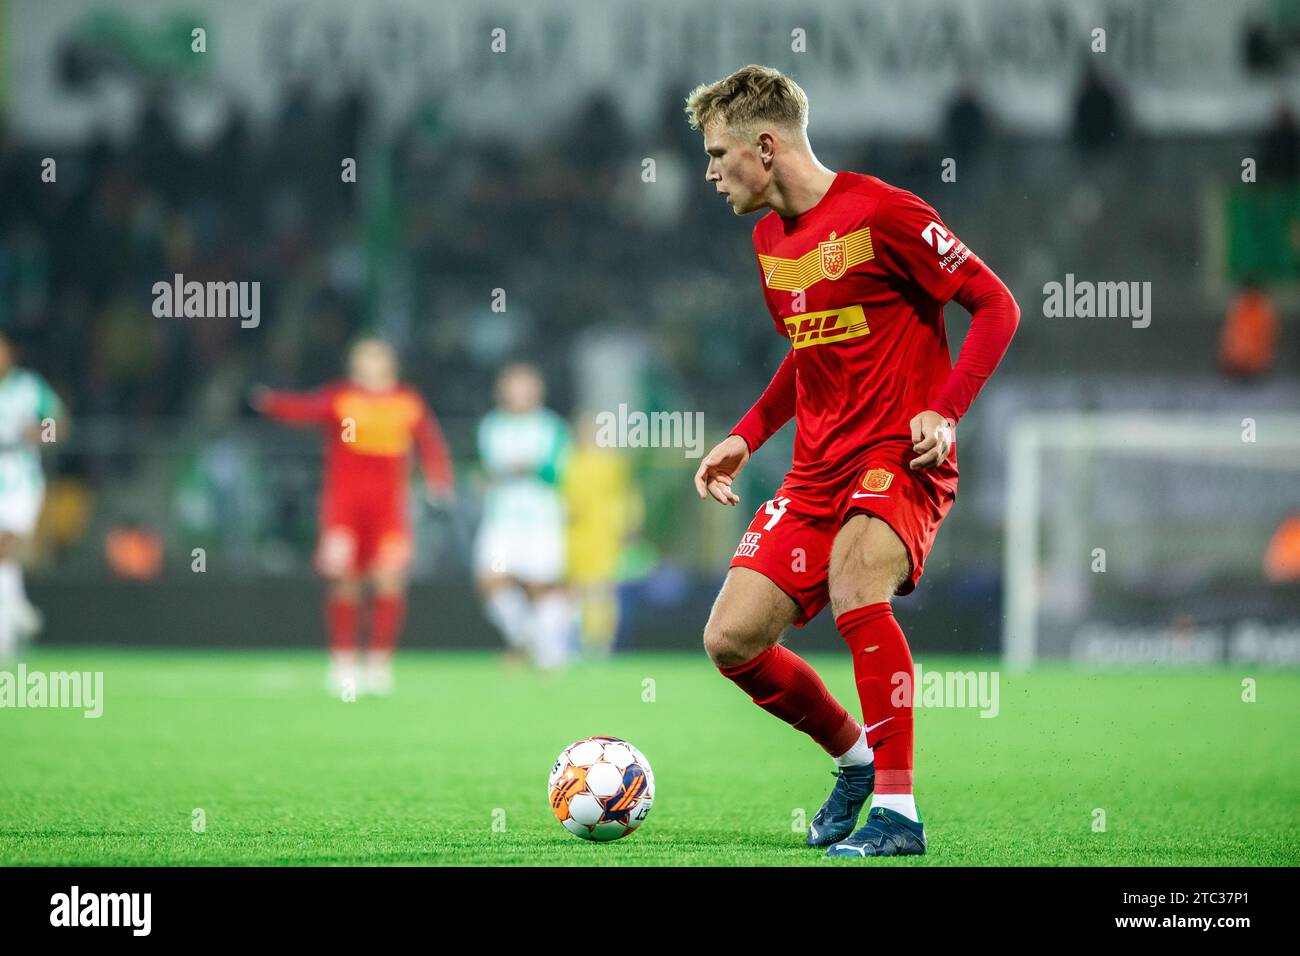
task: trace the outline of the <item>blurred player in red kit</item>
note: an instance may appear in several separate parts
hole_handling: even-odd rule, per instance
[[[807,842],[839,857],[924,854],[925,835],[913,794],[913,663],[889,600],[914,589],[939,526],[953,503],[957,485],[955,426],[1007,349],[1020,315],[1013,298],[999,278],[947,229],[935,210],[916,196],[865,174],[830,171],[817,160],[807,138],[808,98],[793,80],[768,67],[750,66],[691,93],[686,105],[691,124],[702,131],[708,160],[706,177],[738,215],[769,209],[753,230],[759,281],[777,331],[791,346],[767,389],[726,439],[705,456],[695,477],[697,494],[730,506],[739,503],[732,484],[753,452],[794,416],[796,436],[791,468],[776,495],[758,509],[736,552],[705,629],[704,644],[716,666],[764,709],[813,738],[837,763],[837,784],[809,827]],[[802,626],[829,604],[851,655],[863,718],[861,724],[835,700],[811,666],[779,642],[788,625]],[[971,312],[971,326],[954,367],[941,312],[951,298]],[[856,825],[868,797],[872,802],[864,825]]]
[[[325,606],[331,653],[330,687],[342,695],[350,689],[381,694],[392,690],[391,659],[405,616],[407,576],[412,547],[408,502],[409,457],[413,446],[418,452],[428,494],[436,500],[449,501],[453,491],[453,474],[446,445],[437,421],[419,393],[399,382],[397,357],[391,345],[377,338],[364,338],[354,344],[348,356],[348,379],[308,393],[255,389],[251,402],[259,412],[284,423],[325,427],[327,434],[323,484],[320,501],[320,538],[315,560],[318,571],[331,582]],[[369,616],[369,642],[364,671],[358,671],[357,647],[364,585],[370,583],[373,593]]]

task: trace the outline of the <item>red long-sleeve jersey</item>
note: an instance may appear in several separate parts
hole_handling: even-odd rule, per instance
[[[1004,354],[1018,322],[1019,311],[1006,287],[967,247],[948,231],[935,211],[916,196],[869,176],[841,171],[821,201],[801,215],[786,220],[772,211],[755,226],[754,241],[765,298],[777,330],[792,346],[762,397],[733,429],[754,451],[794,415],[797,432],[789,483],[814,485],[851,472],[865,451],[888,442],[911,447],[910,419],[929,408],[957,422]],[[943,304],[954,297],[973,314],[971,326],[955,368],[951,362],[942,315]]]
[[[323,490],[327,497],[337,488],[406,488],[411,449],[416,448],[426,483],[434,490],[449,490],[454,483],[449,453],[438,422],[422,397],[413,389],[403,385],[385,392],[369,391],[344,381],[310,392],[270,391],[261,409],[269,416],[285,423],[324,426],[327,436]]]

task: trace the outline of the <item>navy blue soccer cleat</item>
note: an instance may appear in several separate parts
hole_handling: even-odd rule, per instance
[[[842,768],[834,772],[837,780],[832,791],[809,825],[806,844],[816,847],[827,846],[845,839],[853,830],[863,807],[873,791],[874,783],[874,763],[863,766],[851,766]]]
[[[882,807],[874,807],[869,811],[867,821],[859,830],[850,837],[830,847],[826,856],[837,857],[919,855],[925,854],[926,844],[923,824],[916,822],[893,810]]]

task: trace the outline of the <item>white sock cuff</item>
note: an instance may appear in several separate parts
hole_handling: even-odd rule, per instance
[[[868,744],[864,730],[860,726],[858,740],[846,751],[842,754],[833,758],[837,766],[841,767],[852,766],[864,766],[872,763],[874,758],[872,749]]]
[[[895,811],[909,818],[914,822],[919,822],[919,818],[915,803],[913,794],[881,794],[877,793],[872,796],[871,808],[881,807]]]

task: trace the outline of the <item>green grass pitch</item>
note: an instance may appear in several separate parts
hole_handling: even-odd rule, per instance
[[[798,820],[815,812],[832,782],[830,762],[810,741],[759,710],[714,671],[703,655],[648,653],[583,664],[554,677],[505,669],[494,654],[408,652],[399,657],[395,697],[334,701],[323,692],[324,655],[304,652],[158,652],[88,649],[38,651],[28,669],[104,671],[103,717],[86,720],[79,711],[0,709],[0,863],[110,865],[350,864],[625,865],[1296,865],[1300,858],[1300,675],[1293,671],[1218,669],[1113,673],[1047,667],[1022,676],[1001,673],[999,716],[982,719],[976,709],[917,709],[917,800],[930,838],[927,856],[899,861],[830,860],[803,845]],[[627,737],[647,755],[657,775],[657,801],[643,828],[616,844],[588,844],[566,833],[550,813],[544,785],[554,757],[572,740],[597,733]],[[812,657],[833,691],[856,712],[851,674],[844,656]],[[926,670],[996,668],[996,661],[920,657]],[[1257,702],[1242,702],[1242,677],[1257,680]],[[192,831],[195,808],[206,815],[206,832]],[[1105,813],[1105,832],[1093,832],[1098,808]]]

